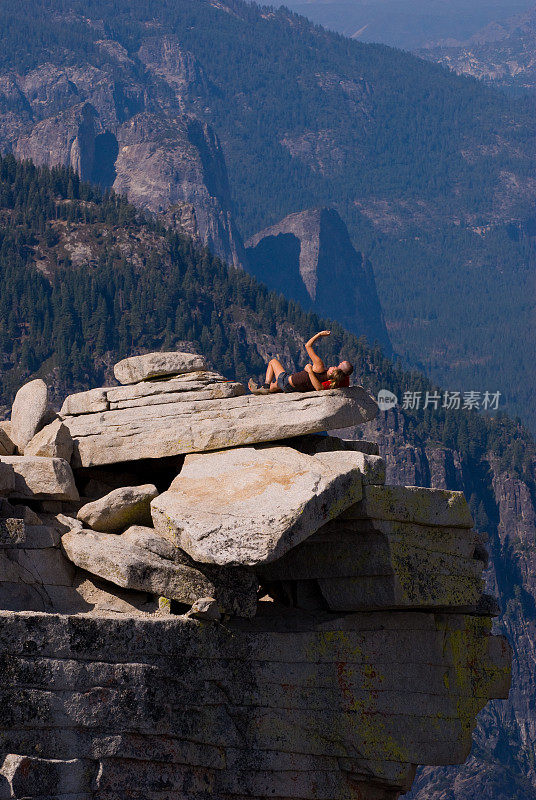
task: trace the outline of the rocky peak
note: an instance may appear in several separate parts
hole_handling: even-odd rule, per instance
[[[366,335],[371,342],[378,341],[389,351],[391,347],[377,294],[372,267],[353,246],[345,224],[336,210],[328,208],[317,208],[291,214],[276,224],[256,234],[246,242],[249,270],[263,283],[323,315],[336,319],[349,330],[360,335]]]

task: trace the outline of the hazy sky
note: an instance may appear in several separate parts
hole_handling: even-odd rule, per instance
[[[408,49],[419,48],[430,42],[448,38],[465,39],[490,22],[503,20],[535,6],[536,0],[286,0],[285,5],[323,25],[363,41],[376,41]]]

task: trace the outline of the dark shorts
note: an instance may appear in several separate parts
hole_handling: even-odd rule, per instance
[[[298,391],[289,383],[289,377],[290,377],[288,373],[284,371],[279,374],[277,378],[277,384],[281,391],[286,393]]]

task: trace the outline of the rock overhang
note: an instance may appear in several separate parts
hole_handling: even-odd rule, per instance
[[[300,395],[245,397],[243,386],[205,368],[193,353],[137,356],[126,366],[123,386],[95,389],[67,397],[59,422],[30,421],[36,449],[56,454],[69,428],[75,447],[74,476],[65,459],[13,455],[0,459],[0,518],[0,609],[0,647],[9,664],[1,713],[0,790],[35,798],[46,784],[52,794],[67,786],[76,795],[148,794],[157,783],[190,800],[202,790],[225,800],[244,792],[259,800],[275,793],[299,800],[346,800],[358,795],[391,800],[410,788],[416,764],[460,764],[468,755],[476,715],[489,699],[508,696],[511,653],[505,639],[490,632],[497,605],[482,591],[486,552],[462,492],[385,485],[385,465],[372,442],[353,443],[313,433],[357,424],[376,415],[377,405],[361,387]],[[8,424],[2,438],[4,450],[11,450]],[[76,483],[93,495],[79,498]],[[169,477],[162,488],[157,466]],[[151,496],[154,528],[148,515]]]
[[[323,524],[360,500],[362,496],[362,474],[354,453],[320,453],[318,457],[302,455],[291,448],[277,446],[261,448],[237,448],[210,454],[187,455],[183,468],[168,490],[152,501],[151,510],[156,530],[186,551],[195,559],[206,563],[255,565],[275,560],[309,536]]]

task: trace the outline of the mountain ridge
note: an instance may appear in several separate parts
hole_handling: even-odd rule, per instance
[[[491,23],[465,41],[451,40],[438,41],[416,52],[424,58],[439,63],[461,75],[471,76],[502,89],[516,94],[531,93],[536,89],[536,54],[534,44],[534,37],[536,29],[536,7],[526,12],[512,17],[504,21]]]

